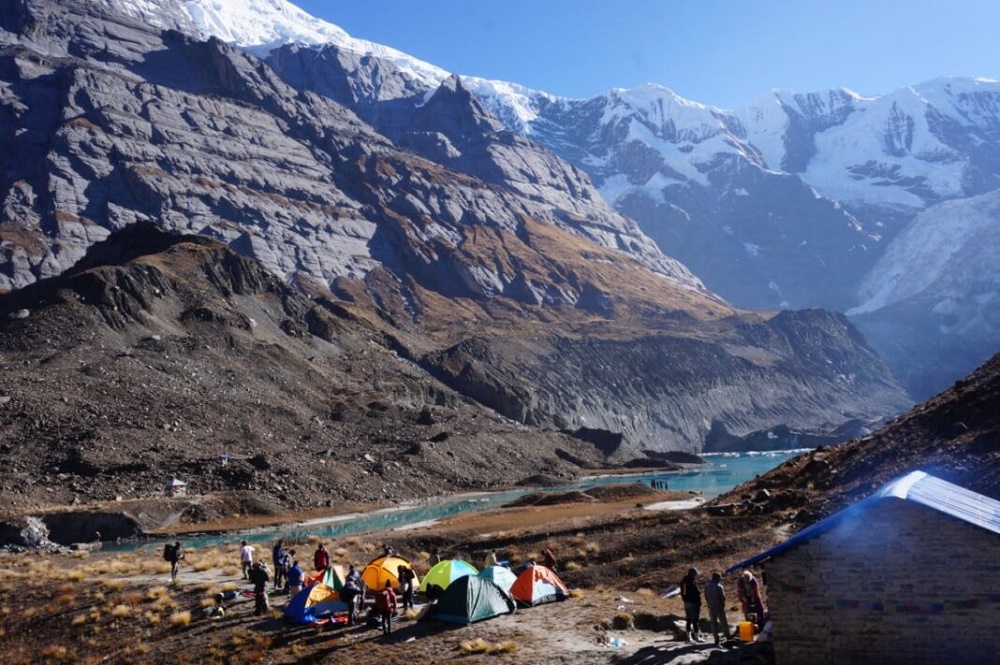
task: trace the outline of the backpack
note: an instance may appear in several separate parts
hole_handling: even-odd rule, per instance
[[[163,554],[162,556],[165,561],[173,561],[173,553],[174,547],[168,543],[164,545]]]
[[[382,590],[376,594],[375,603],[376,610],[383,612],[388,612],[392,611],[392,604],[390,601],[390,597],[391,591],[387,590]]]

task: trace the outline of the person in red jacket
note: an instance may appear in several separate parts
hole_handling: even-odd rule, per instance
[[[329,566],[329,554],[323,543],[320,543],[314,553],[314,567],[316,571],[325,571]]]
[[[375,608],[380,620],[383,635],[391,634],[391,623],[392,617],[397,608],[397,597],[392,587],[391,582],[387,581],[384,588],[376,594],[375,601]]]

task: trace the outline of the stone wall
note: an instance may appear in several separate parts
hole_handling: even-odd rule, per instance
[[[889,664],[995,663],[1000,613],[1000,536],[920,505],[891,498],[846,519],[830,531],[779,554],[764,565],[766,589],[774,628],[777,665]]]

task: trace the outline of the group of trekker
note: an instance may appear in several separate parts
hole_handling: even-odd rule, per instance
[[[769,619],[761,594],[759,582],[750,571],[744,571],[737,579],[737,595],[745,621],[752,623],[759,639],[767,639],[769,635]],[[720,634],[726,639],[739,636],[731,633],[726,616],[726,597],[720,572],[714,572],[709,580],[704,586],[704,594],[715,644],[720,644]],[[701,592],[698,583],[700,572],[697,568],[691,567],[680,583],[680,594],[684,605],[686,635],[689,642],[704,642],[700,632]]]

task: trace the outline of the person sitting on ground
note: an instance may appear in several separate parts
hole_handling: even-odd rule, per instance
[[[495,551],[491,551],[487,553],[484,562],[483,569],[487,568],[491,566],[499,565],[499,563]]]
[[[387,543],[383,545],[383,556],[388,557],[396,555],[394,548],[389,544]]]
[[[298,561],[296,559],[289,568],[286,579],[289,595],[293,597],[303,589],[304,572],[300,566]]]
[[[204,608],[204,614],[206,618],[216,620],[221,619],[225,617],[225,609],[223,605],[225,597],[223,593],[217,593],[215,597],[215,604]]]
[[[544,549],[542,553],[543,555],[543,565],[552,570],[552,571],[556,571],[556,560],[553,554],[550,549]]]
[[[376,594],[375,603],[375,608],[380,620],[383,635],[391,634],[391,625],[392,617],[397,608],[397,598],[392,587],[391,582],[386,581],[384,588]]]

